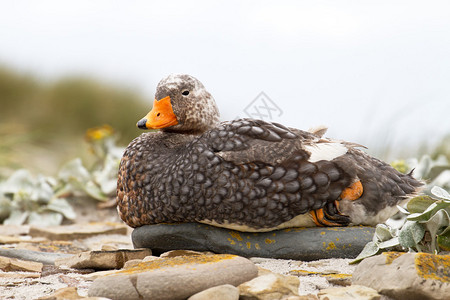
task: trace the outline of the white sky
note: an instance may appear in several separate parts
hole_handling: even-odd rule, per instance
[[[185,1],[56,1],[18,1],[0,1],[0,62],[50,79],[69,74],[84,74],[130,86],[147,95],[150,105],[156,85],[161,78],[171,73],[188,73],[200,79],[214,96],[225,120],[238,116],[245,117],[244,109],[262,90],[284,112],[271,120],[291,126],[304,129],[321,124],[329,126],[328,136],[366,144],[375,153],[389,144],[395,153],[399,153],[398,149],[409,149],[425,141],[435,142],[450,131],[450,1]]]

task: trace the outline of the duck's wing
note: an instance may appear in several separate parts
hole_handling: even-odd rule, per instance
[[[288,159],[317,161],[322,160],[330,160],[346,153],[351,146],[344,143],[324,139],[314,133],[288,128],[280,124],[267,122],[260,120],[246,119],[234,120],[236,121],[224,122],[219,126],[205,133],[202,138],[214,152],[225,160],[238,164],[257,162],[261,162],[272,165],[277,165]]]

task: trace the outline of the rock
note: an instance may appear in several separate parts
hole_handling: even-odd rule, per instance
[[[44,238],[35,238],[31,239],[27,236],[16,236],[4,235],[0,235],[0,244],[11,244],[24,243],[22,242],[29,243],[40,243],[46,241],[46,239]]]
[[[119,269],[123,267],[125,262],[129,260],[142,259],[152,254],[150,249],[136,249],[132,250],[128,249],[121,249],[123,250],[109,251],[91,251],[83,252],[73,256],[66,258],[57,259],[55,262],[55,266],[66,266],[72,268],[81,269],[107,270],[112,269]]]
[[[397,299],[406,299],[410,300],[419,299],[450,299],[450,255],[436,255],[424,253],[406,253],[386,252],[377,256],[364,259],[357,267],[353,275],[353,284],[368,286],[378,291],[378,293],[384,295]]]
[[[52,253],[60,253],[73,254],[89,250],[85,247],[80,246],[75,244],[71,241],[50,241],[45,239],[44,241],[38,242],[28,242],[24,243],[24,242],[18,244],[14,249],[23,249],[41,252]]]
[[[78,295],[77,288],[75,287],[65,287],[67,288],[62,288],[57,290],[53,293],[51,295],[38,298],[38,300],[75,300],[80,299],[82,298]]]
[[[47,227],[41,227],[31,226],[29,233],[32,237],[44,237],[51,240],[67,241],[70,240],[82,239],[98,235],[105,234],[118,234],[127,235],[127,226],[123,224],[117,223],[90,223],[86,224],[80,224],[66,225]]]
[[[181,256],[144,262],[130,269],[118,271],[114,274],[96,279],[92,284],[89,289],[88,295],[106,297],[113,299],[174,299],[185,299],[199,292],[218,285],[230,284],[235,286],[252,279],[257,275],[257,268],[252,262],[244,258],[233,255],[201,255],[197,256]]]
[[[239,255],[245,257],[266,257],[282,259],[291,259],[308,261],[326,258],[355,258],[361,251],[367,242],[372,240],[374,228],[368,227],[335,227],[323,228],[319,227],[309,228],[293,228],[269,232],[253,233],[247,233],[196,223],[186,223],[182,224],[166,224],[148,225],[137,228],[132,232],[132,240],[135,248],[150,248],[156,255],[171,250],[187,249],[197,251],[209,251],[217,253],[227,253]]]
[[[319,300],[349,300],[353,299],[358,300],[377,300],[381,299],[381,295],[377,293],[377,291],[371,288],[365,286],[357,285],[352,285],[347,287],[331,288],[321,290],[318,294]]]
[[[189,250],[172,250],[161,254],[160,257],[163,258],[169,257],[184,256],[191,256],[200,255],[211,254],[215,254],[210,252],[204,253],[206,252],[201,252]]]
[[[21,259],[29,261],[40,262],[44,264],[54,264],[55,260],[59,258],[64,258],[72,256],[71,254],[57,253],[51,253],[35,251],[30,250],[18,249],[6,249],[0,248],[0,255],[2,256]]]
[[[188,300],[209,300],[213,299],[228,300],[238,300],[239,298],[239,289],[232,285],[228,284],[224,285],[222,285],[213,287],[205,290],[194,295],[188,298]]]
[[[18,273],[14,272],[0,272],[0,278],[17,279],[33,278],[37,278],[41,277],[41,274],[36,272],[22,272]]]
[[[142,263],[143,260],[141,259],[131,259],[133,260],[129,260],[124,263],[123,269],[128,269],[136,266],[141,263]]]
[[[5,236],[17,236],[22,235],[22,236],[30,234],[29,233],[30,226],[28,225],[0,225],[0,235]]]
[[[0,269],[6,272],[16,271],[33,272],[41,272],[43,267],[43,264],[38,262],[26,261],[13,258],[4,257],[0,256]]]
[[[280,299],[285,298],[289,296],[298,296],[299,281],[298,277],[292,276],[286,276],[279,274],[272,273],[259,276],[252,280],[244,283],[239,286],[240,296],[240,300],[265,300]]]

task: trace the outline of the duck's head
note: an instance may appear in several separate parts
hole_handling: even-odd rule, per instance
[[[137,126],[142,129],[161,129],[165,131],[178,132],[202,132],[216,126],[219,121],[219,111],[213,98],[200,81],[192,76],[184,74],[173,74],[161,80],[158,84],[152,109],[145,117],[138,121]]]

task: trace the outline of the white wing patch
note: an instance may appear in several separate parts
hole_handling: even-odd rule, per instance
[[[329,143],[319,143],[312,145],[305,145],[304,147],[311,155],[308,160],[311,162],[316,162],[322,160],[326,160],[330,161],[334,159],[347,153],[348,149],[346,146],[340,143],[331,142]]]

